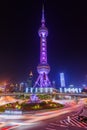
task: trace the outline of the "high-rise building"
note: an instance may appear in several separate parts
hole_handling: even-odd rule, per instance
[[[32,70],[29,74],[28,78],[25,84],[25,91],[26,93],[30,93],[31,89],[33,86],[33,75]]]
[[[27,80],[27,84],[28,88],[33,87],[33,75],[32,70],[29,74],[29,76]]]
[[[47,58],[47,42],[48,30],[45,24],[44,10],[44,6],[43,5],[42,11],[41,26],[38,31],[38,34],[40,38],[40,62],[38,66],[37,65],[37,70],[39,75],[36,81],[34,86],[37,90],[38,87],[42,93],[44,90],[42,89],[45,89],[45,92],[48,92],[48,89],[51,89],[52,92],[51,83],[48,77],[48,73],[50,72],[50,66],[48,65]]]
[[[65,80],[64,73],[60,73],[60,81],[61,87],[65,87]]]

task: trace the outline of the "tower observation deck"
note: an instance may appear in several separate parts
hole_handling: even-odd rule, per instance
[[[44,9],[44,7],[43,5],[42,11],[41,26],[38,31],[38,34],[40,38],[40,62],[38,66],[37,65],[37,70],[39,75],[35,83],[34,87],[39,86],[40,88],[44,88],[51,87],[51,83],[48,77],[48,73],[50,72],[50,66],[48,65],[47,58],[47,39],[46,39],[48,35],[48,30],[46,26],[45,25]]]

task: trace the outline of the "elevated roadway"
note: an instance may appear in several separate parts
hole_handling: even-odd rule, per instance
[[[78,93],[57,93],[53,94],[47,93],[45,94],[52,95],[61,96],[65,96],[78,97],[87,97],[87,94],[81,93],[76,94]],[[22,95],[26,96],[33,95],[30,93],[0,93],[0,96],[21,96]],[[44,94],[42,93],[43,94],[40,93],[36,94],[39,95],[37,94],[42,95]]]

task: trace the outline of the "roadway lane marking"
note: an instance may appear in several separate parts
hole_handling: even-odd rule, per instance
[[[83,123],[78,121],[74,119],[73,120],[77,122],[78,122],[78,125],[79,123],[82,127],[86,127]]]
[[[72,126],[76,126],[77,125],[73,124],[72,118],[70,122],[70,123]]]
[[[80,127],[85,128],[87,128],[87,124],[82,122],[82,123],[77,120],[77,117],[73,118],[72,118],[70,123],[66,120],[68,119],[64,120],[61,120],[60,122],[61,124],[50,123],[50,126],[49,127],[57,126],[64,127],[68,127],[69,125],[76,126],[82,128]],[[46,129],[51,130],[53,128],[48,128]],[[58,122],[57,120],[56,123]],[[64,125],[65,124],[67,125]]]
[[[62,120],[66,123],[65,124],[69,125],[69,122],[66,120]]]
[[[63,125],[60,124],[50,123],[50,125],[59,126],[68,127],[66,126],[62,124]]]
[[[47,128],[45,129],[50,130],[55,130],[57,129]]]
[[[56,126],[58,125],[54,123],[50,123],[50,125],[56,125]]]
[[[60,125],[58,126],[65,127],[69,127],[65,125]]]
[[[48,127],[56,127],[54,126],[49,124]]]
[[[67,126],[62,124],[58,124],[50,123],[50,126],[46,127],[49,129],[53,129],[49,127],[64,127],[65,128],[69,126]]]
[[[80,127],[87,128],[87,124],[83,122],[79,122],[77,116],[73,118],[71,118],[70,123],[66,120],[68,119],[62,120],[60,120],[60,124],[63,124],[75,126],[82,128]]]
[[[60,121],[60,123],[70,125],[75,126],[72,122],[72,121],[71,119],[69,123],[67,119],[66,120]]]
[[[78,116],[77,116],[72,119],[75,121],[82,126],[82,127],[87,128],[87,123],[78,121]]]
[[[60,120],[60,123],[63,124],[63,120]]]
[[[86,127],[87,129],[87,123],[83,122],[82,122]]]
[[[75,121],[77,120],[72,120],[73,124],[75,124],[75,126],[82,127]]]

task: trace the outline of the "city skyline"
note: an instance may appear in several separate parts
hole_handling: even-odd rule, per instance
[[[87,68],[86,70],[87,64],[86,58],[87,54],[86,50],[87,48],[87,37],[86,39],[87,31],[87,17],[86,12],[87,10],[85,4],[85,3],[78,2],[72,1],[63,2],[65,3],[59,2],[57,4],[57,0],[56,0],[54,4],[52,1],[48,0],[49,1],[45,1],[45,7],[46,25],[49,30],[49,36],[47,37],[48,55],[48,63],[49,63],[51,67],[51,71],[49,75],[50,76],[52,80],[57,80],[60,72],[64,72],[67,80],[74,82],[80,82],[81,80],[85,80],[87,76]],[[34,0],[31,1],[33,2],[28,1],[19,3],[21,2],[15,1],[16,2],[10,1],[5,3],[1,3],[2,7],[1,8],[1,19],[0,24],[1,28],[0,33],[0,45],[1,43],[0,54],[1,63],[0,66],[0,80],[17,80],[22,81],[23,79],[25,80],[31,70],[35,76],[35,80],[38,74],[37,73],[36,66],[38,65],[39,59],[39,51],[40,49],[39,44],[38,29],[40,26],[41,10],[42,6],[42,2],[41,0],[37,0],[37,4]]]

